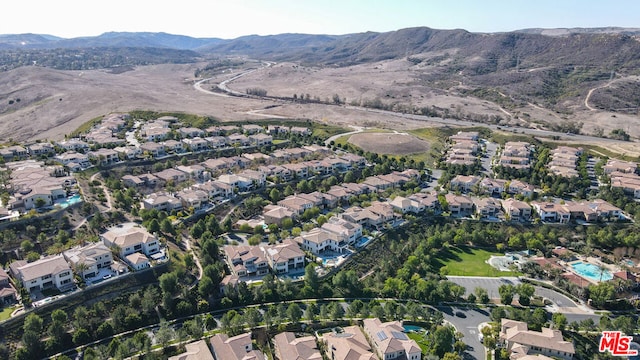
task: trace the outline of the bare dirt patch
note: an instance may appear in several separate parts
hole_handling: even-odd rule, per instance
[[[427,142],[405,133],[359,133],[350,136],[348,141],[366,151],[382,154],[399,155],[408,155],[428,151],[431,145]]]

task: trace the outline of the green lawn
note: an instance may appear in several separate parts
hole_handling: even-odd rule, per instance
[[[498,277],[503,276],[517,276],[522,274],[516,272],[500,271],[489,265],[486,261],[493,255],[500,256],[505,254],[497,252],[491,252],[486,250],[461,247],[462,248],[452,247],[439,251],[438,258],[434,260],[433,265],[442,275],[473,276]]]
[[[10,307],[6,307],[1,310],[3,311],[0,311],[0,321],[5,321],[3,320],[9,319],[12,313],[15,309],[16,308],[12,306]]]

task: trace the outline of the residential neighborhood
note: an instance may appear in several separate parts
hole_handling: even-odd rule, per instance
[[[459,222],[528,228],[538,226],[596,226],[633,223],[635,214],[611,201],[593,196],[573,196],[551,190],[529,175],[539,162],[541,146],[522,141],[505,141],[489,160],[483,160],[489,145],[480,133],[462,131],[447,137],[448,150],[435,164],[443,167],[445,176],[433,180],[431,169],[415,166],[376,167],[381,160],[345,146],[329,146],[311,137],[312,130],[298,127],[246,124],[200,128],[182,124],[176,116],[164,116],[144,121],[122,114],[107,116],[84,135],[56,143],[5,148],[3,223],[10,225],[28,217],[45,218],[72,212],[75,229],[54,234],[62,240],[83,231],[84,240],[38,254],[24,240],[0,280],[0,297],[4,305],[25,304],[33,309],[47,306],[84,292],[89,292],[152,272],[162,274],[178,265],[189,279],[179,286],[176,274],[176,286],[165,275],[159,276],[164,308],[173,307],[172,317],[188,304],[175,289],[191,284],[202,304],[232,304],[265,286],[285,287],[308,283],[310,276],[320,279],[345,270],[352,261],[385,238],[421,221]],[[283,359],[320,359],[323,355],[336,359],[421,359],[426,355],[399,319],[364,316],[356,325],[341,326],[313,335],[282,331],[272,335],[274,356]],[[256,347],[256,334],[230,331],[184,345],[184,352],[171,358],[265,359],[263,343]],[[569,345],[549,346],[550,351],[521,339],[542,337],[560,341],[556,332],[531,333],[516,320],[510,320],[499,335],[505,349],[518,356],[536,352],[545,356],[572,357]],[[609,159],[589,168],[591,180],[634,199],[633,176],[637,177],[635,164]],[[559,146],[548,151],[548,176],[574,180],[585,171],[584,149]],[[568,272],[561,278],[595,285],[600,282]],[[532,257],[531,263],[544,264],[552,262],[549,257]],[[309,287],[305,291],[318,294],[319,288]],[[625,279],[637,278],[630,270]],[[558,271],[565,271],[568,265],[558,265]]]

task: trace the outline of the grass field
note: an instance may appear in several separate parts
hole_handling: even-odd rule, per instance
[[[494,252],[481,249],[461,248],[452,247],[439,251],[438,258],[434,260],[432,264],[434,268],[444,275],[469,276],[482,276],[489,277],[512,276],[517,276],[521,273],[500,271],[489,265],[486,261],[493,255],[500,256],[505,254]]]
[[[9,319],[12,313],[16,308],[12,306],[10,307],[6,307],[0,311],[0,321],[5,321],[3,320]]]
[[[422,354],[427,354],[429,348],[423,334],[414,332],[407,333],[407,335],[410,339],[411,339],[415,341],[419,346],[421,348]]]

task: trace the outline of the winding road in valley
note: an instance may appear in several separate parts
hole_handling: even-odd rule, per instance
[[[497,125],[488,124],[469,121],[400,113],[391,111],[348,105],[325,104],[319,103],[316,105],[331,106],[340,106],[346,109],[368,113],[372,113],[404,119],[414,120],[451,126],[471,127],[478,126],[486,127],[494,131],[510,132],[516,134],[523,134],[540,137],[551,138],[579,143],[609,143],[613,144],[620,143],[629,144],[620,140],[577,134],[573,134],[518,126],[504,127]],[[202,88],[202,84],[212,79],[212,78],[203,79],[195,83],[194,87],[199,91],[212,94],[218,96],[227,96],[247,97],[247,94],[232,89],[228,86],[234,81],[262,69],[273,66],[275,62],[266,62],[262,61],[263,66],[259,68],[253,68],[236,74],[218,84],[217,87],[221,92],[210,91]],[[588,105],[590,97],[595,90],[609,86],[616,81],[627,80],[632,80],[636,81],[640,80],[638,76],[615,79],[604,85],[591,89],[588,94],[585,100],[585,106],[592,110],[598,110]],[[272,118],[287,118],[282,116],[266,114],[260,113],[268,109],[249,110],[247,114]],[[263,97],[251,96],[251,98],[260,98],[266,100],[276,101],[281,104],[287,102],[282,99],[276,99],[269,97]],[[335,138],[354,133],[353,131],[345,134],[341,134],[327,141],[335,140]]]

